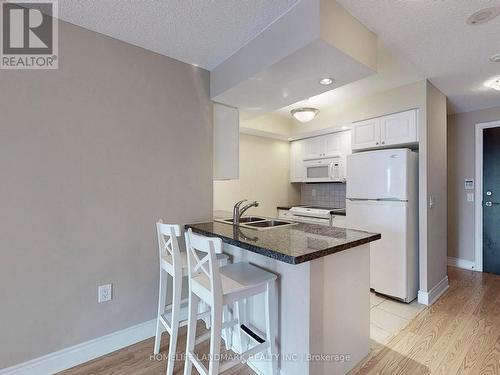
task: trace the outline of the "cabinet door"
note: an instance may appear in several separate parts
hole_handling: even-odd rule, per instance
[[[352,146],[352,150],[365,149],[379,146],[380,142],[380,121],[377,117],[377,119],[366,120],[354,124],[353,127],[351,137]]]
[[[418,142],[417,129],[417,110],[413,110],[382,117],[380,120],[381,128],[381,145],[392,145],[414,143]]]
[[[305,178],[305,172],[303,159],[303,155],[304,141],[295,141],[291,142],[290,146],[291,148],[290,153],[291,157],[290,162],[290,182],[303,182]]]
[[[329,157],[333,157],[338,156],[342,153],[342,147],[341,140],[342,142],[342,137],[341,133],[332,133],[334,134],[329,134],[325,136],[324,135],[325,151],[325,156]]]
[[[324,137],[320,136],[320,137],[309,138],[304,140],[304,159],[313,159],[323,157],[325,156],[325,141]]]

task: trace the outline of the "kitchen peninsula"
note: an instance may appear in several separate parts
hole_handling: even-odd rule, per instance
[[[224,244],[224,252],[233,257],[232,262],[249,262],[278,275],[277,293],[278,301],[277,343],[280,373],[290,375],[345,374],[369,353],[369,324],[370,318],[369,283],[370,261],[369,254],[370,242],[380,239],[382,235],[349,229],[298,223],[260,230],[218,221],[186,225],[198,234],[222,238]],[[249,325],[257,332],[264,331],[263,299],[255,298],[247,307]],[[263,373],[268,369],[263,362],[256,358],[248,364]],[[239,352],[237,345],[233,339],[233,350]]]

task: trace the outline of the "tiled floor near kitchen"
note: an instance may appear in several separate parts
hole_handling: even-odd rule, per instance
[[[370,336],[376,346],[376,343],[386,345],[390,339],[406,326],[425,306],[418,303],[416,300],[409,304],[395,301],[374,293],[370,294],[371,309],[370,318]]]

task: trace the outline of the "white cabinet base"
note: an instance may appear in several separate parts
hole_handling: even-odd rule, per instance
[[[246,261],[263,268],[278,275],[278,310],[279,314],[277,345],[280,356],[279,362],[280,374],[287,375],[343,375],[352,369],[369,353],[370,341],[369,337],[370,305],[369,287],[370,245],[366,244],[311,261],[296,265],[288,264],[224,243],[224,251],[233,257],[233,262]],[[249,321],[251,325],[264,332],[264,299],[257,297],[248,302]],[[256,359],[249,362],[250,366],[264,374],[269,373],[265,362]],[[238,351],[236,335],[232,341],[235,346],[233,350]],[[315,360],[323,356],[323,360]]]

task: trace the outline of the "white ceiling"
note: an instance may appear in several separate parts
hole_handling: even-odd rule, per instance
[[[59,0],[59,18],[63,20],[170,57],[211,70],[242,47],[293,6],[299,0],[97,0]]]
[[[484,88],[483,83],[487,80],[500,74],[500,63],[493,63],[488,60],[490,56],[500,52],[500,16],[488,23],[477,26],[466,25],[466,19],[477,10],[488,7],[500,6],[500,0],[426,0],[412,1],[390,0],[378,1],[356,0],[338,0],[349,12],[374,32],[391,50],[396,51],[417,66],[432,83],[448,96],[451,112],[463,112],[500,105],[500,92]]]
[[[411,83],[425,79],[425,77],[413,64],[389,51],[385,45],[379,39],[377,49],[377,72],[367,77],[310,98],[280,109],[274,113],[291,119],[290,112],[293,108],[304,107],[314,107],[320,109],[328,108],[347,101],[351,101],[360,98],[369,96]],[[243,118],[248,119],[249,115]]]

